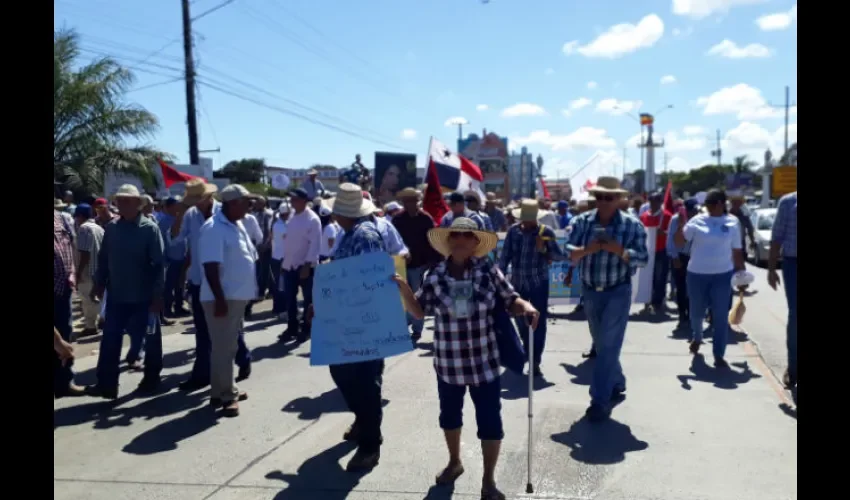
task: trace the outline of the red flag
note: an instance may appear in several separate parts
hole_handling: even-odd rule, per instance
[[[204,178],[183,173],[170,166],[160,159],[157,160],[161,168],[163,180],[166,188],[170,188],[173,184],[180,183],[184,183],[197,178],[207,181]]]
[[[537,199],[551,199],[551,197],[546,184],[542,177],[538,177],[537,182]]]
[[[431,215],[437,225],[439,225],[443,216],[450,210],[443,197],[438,175],[433,160],[430,160],[426,176],[426,188],[423,199],[423,210]]]
[[[665,192],[663,202],[663,210],[671,213],[675,213],[675,210],[673,202],[672,181],[668,181]]]

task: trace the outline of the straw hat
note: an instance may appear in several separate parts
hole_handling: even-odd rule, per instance
[[[333,204],[333,214],[352,219],[358,219],[370,215],[376,211],[375,205],[369,200],[364,198],[361,188],[355,184],[351,183],[343,183],[340,186]]]
[[[603,176],[598,178],[596,184],[587,191],[590,193],[602,193],[623,194],[627,194],[628,190],[622,189],[619,179],[615,177],[609,177]]]
[[[113,196],[113,198],[135,198],[141,200],[141,194],[137,187],[131,184],[122,184]]]
[[[450,247],[448,243],[450,233],[473,233],[478,240],[478,244],[473,255],[475,257],[483,257],[487,255],[496,248],[498,241],[498,236],[494,233],[486,231],[480,230],[475,222],[468,218],[464,217],[459,217],[454,219],[450,227],[446,228],[441,227],[430,229],[427,234],[429,242],[434,250],[446,257],[450,255]]]
[[[187,205],[194,205],[201,201],[205,197],[213,194],[218,191],[218,187],[214,184],[207,183],[202,179],[191,179],[185,183],[185,192],[183,198],[183,203]]]
[[[520,204],[520,207],[512,210],[512,216],[520,221],[526,221],[530,222],[539,220],[543,214],[541,214],[537,200],[529,199],[523,199]]]
[[[314,175],[318,175],[318,171],[315,169],[310,168],[306,173],[306,175],[310,176]]]
[[[414,198],[418,199],[421,197],[421,193],[415,189],[410,187],[407,187],[397,192],[395,196],[399,200]]]
[[[68,206],[61,199],[55,198],[54,199],[54,209],[60,210],[65,208]]]

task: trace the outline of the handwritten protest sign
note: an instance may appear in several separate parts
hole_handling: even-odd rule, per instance
[[[390,278],[395,271],[393,259],[385,253],[372,253],[339,260],[319,266],[316,270],[313,288],[314,317],[312,325],[311,365],[315,366],[352,363],[387,358],[410,351],[414,348],[409,335],[398,287]]]

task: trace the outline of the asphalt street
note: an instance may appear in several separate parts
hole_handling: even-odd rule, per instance
[[[481,462],[471,401],[467,400],[463,454],[467,471],[452,489],[432,487],[433,478],[448,459],[437,419],[439,411],[428,330],[416,350],[388,360],[385,376],[384,446],[380,465],[368,475],[350,475],[341,469],[354,450],[340,439],[351,419],[325,368],[309,366],[309,344],[283,346],[275,341],[283,326],[267,319],[249,323],[247,338],[255,359],[253,377],[239,385],[250,394],[238,418],[217,420],[208,406],[206,391],[185,395],[174,389],[192,366],[193,335],[165,335],[164,389],[158,396],[142,398],[131,394],[142,374],[122,373],[121,397],[113,403],[89,398],[55,400],[54,461],[54,498],[66,500],[176,499],[273,499],[338,500],[476,498],[480,487]],[[674,334],[674,318],[663,321],[636,315],[630,323],[622,360],[628,379],[628,395],[608,423],[592,425],[582,420],[593,362],[580,357],[590,343],[586,320],[572,317],[552,319],[543,366],[546,382],[538,384],[534,393],[532,495],[526,495],[527,379],[508,374],[503,377],[503,416],[506,432],[498,472],[499,485],[509,498],[636,500],[775,500],[797,499],[797,421],[789,399],[770,370],[784,370],[784,297],[763,284],[749,298],[745,327],[759,348],[743,334],[736,334],[728,353],[732,371],[718,373],[707,359],[688,355],[686,340]],[[82,382],[92,382],[96,355],[77,360]]]

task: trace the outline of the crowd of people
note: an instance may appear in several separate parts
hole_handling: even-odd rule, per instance
[[[422,209],[422,192],[408,187],[396,193],[396,201],[379,208],[360,184],[344,182],[332,200],[316,196],[316,186],[290,189],[288,199],[273,212],[262,198],[233,183],[221,190],[199,178],[186,183],[184,195],[155,201],[131,185],[121,186],[112,198],[74,205],[72,194],[54,204],[54,396],[117,398],[124,333],[131,341],[124,362],[144,374],[138,392],[156,390],[162,369],[161,325],[190,314],[194,320],[196,349],[192,370],[178,388],[189,393],[210,387],[210,405],[226,416],[237,416],[248,394],[236,385],[251,376],[251,353],[242,328],[256,302],[271,297],[274,312],[285,326],[279,342],[306,342],[311,334],[313,277],[318,266],[375,251],[404,257],[407,277],[387,277],[399,284],[413,343],[421,337],[426,316],[434,320],[434,362],[440,406],[439,424],[445,434],[449,460],[435,482],[451,483],[464,471],[460,452],[463,400],[468,390],[474,404],[484,463],[481,499],[506,498],[496,487],[495,469],[504,432],[501,417],[500,368],[528,370],[533,377],[543,377],[551,262],[566,261],[577,267],[592,343],[586,357],[595,358],[586,418],[595,422],[607,420],[628,388],[620,359],[632,302],[632,275],[652,260],[655,269],[649,313],[663,313],[668,283],[675,291],[680,326],[690,330],[690,351],[697,356],[705,335],[702,322],[709,313],[716,369],[728,369],[725,359],[733,286],[746,286],[742,246],[751,229],[719,190],[709,192],[702,206],[694,199],[678,200],[672,212],[664,208],[662,194],[630,199],[616,178],[600,177],[584,203],[535,199],[504,206],[489,192],[483,200],[476,191],[448,195],[449,212],[437,222]],[[347,469],[368,470],[379,463],[381,444],[383,360],[330,366],[330,375],[355,418],[343,438],[359,445]],[[782,251],[784,280],[789,305],[787,386],[796,385],[796,195],[782,198],[773,234],[769,275],[771,286],[778,286],[777,261]],[[102,332],[94,386],[83,388],[74,383],[72,340]],[[518,365],[504,341],[515,329],[523,347]],[[83,329],[72,333],[72,299],[80,298]],[[500,257],[493,259],[500,232],[506,233]],[[554,230],[565,230],[567,244],[558,245]],[[655,228],[654,246],[647,241],[647,228]]]

